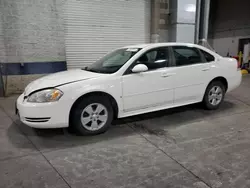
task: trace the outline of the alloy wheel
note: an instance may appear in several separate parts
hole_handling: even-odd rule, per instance
[[[208,100],[211,105],[215,106],[219,104],[222,100],[223,96],[223,91],[221,87],[219,86],[216,86],[212,87],[208,94]]]
[[[95,131],[101,129],[106,123],[108,119],[108,112],[107,108],[103,105],[99,103],[92,103],[94,104],[90,104],[84,108],[81,114],[81,122],[83,127],[90,131]]]

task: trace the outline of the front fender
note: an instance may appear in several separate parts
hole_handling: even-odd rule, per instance
[[[62,100],[67,101],[68,105],[69,110],[77,100],[78,99],[83,96],[90,93],[97,92],[102,92],[107,94],[113,97],[116,101],[118,108],[118,114],[119,116],[119,112],[123,110],[122,95],[122,93],[121,82],[117,80],[118,81],[109,82],[108,84],[102,82],[98,83],[84,82],[78,82],[61,86],[58,88],[63,91],[64,95],[60,100]]]

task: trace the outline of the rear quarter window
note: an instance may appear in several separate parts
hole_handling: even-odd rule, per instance
[[[209,53],[200,49],[201,52],[204,56],[207,62],[211,62],[215,60],[215,57]]]

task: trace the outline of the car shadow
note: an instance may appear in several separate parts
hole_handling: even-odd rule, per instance
[[[165,110],[134,116],[127,118],[118,119],[113,122],[113,124],[107,132],[99,135],[93,136],[79,136],[68,129],[34,129],[27,126],[23,124],[17,119],[7,130],[8,137],[10,141],[14,145],[18,148],[22,148],[23,147],[22,143],[17,143],[14,137],[16,135],[12,133],[17,131],[17,127],[20,132],[27,137],[38,150],[49,150],[64,149],[69,148],[75,146],[82,146],[86,145],[114,139],[126,137],[134,135],[138,133],[138,131],[143,132],[147,134],[155,134],[156,136],[169,127],[174,126],[182,126],[190,122],[197,121],[201,120],[205,118],[209,118],[213,117],[218,114],[222,114],[231,111],[235,108],[235,104],[230,101],[225,101],[221,107],[221,108],[215,111],[207,111],[202,108],[200,104],[196,104]],[[149,121],[155,123],[146,123]],[[168,121],[171,120],[171,123]]]

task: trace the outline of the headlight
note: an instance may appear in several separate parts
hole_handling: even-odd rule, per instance
[[[36,92],[32,94],[28,97],[27,102],[38,103],[52,102],[57,101],[62,97],[63,93],[63,92],[58,89],[46,89],[44,90],[43,90]]]

